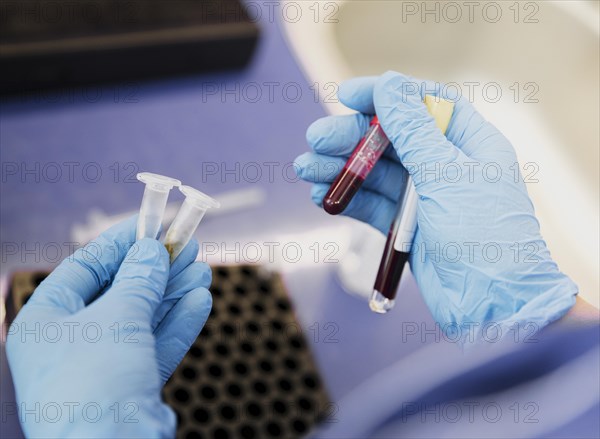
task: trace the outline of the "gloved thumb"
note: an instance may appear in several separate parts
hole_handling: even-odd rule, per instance
[[[112,285],[102,298],[104,306],[110,306],[115,314],[122,318],[128,319],[135,322],[146,322],[150,323],[155,312],[162,301],[168,280],[169,274],[169,256],[164,246],[156,240],[145,238],[136,242],[128,252],[115,277]]]
[[[413,178],[417,190],[424,179],[422,173],[431,172],[457,159],[460,152],[442,133],[429,113],[424,103],[421,84],[411,78],[396,72],[387,72],[379,78],[375,85],[373,96],[375,109],[381,125],[392,144],[401,161]]]

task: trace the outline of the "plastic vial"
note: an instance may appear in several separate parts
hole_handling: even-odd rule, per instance
[[[170,190],[181,185],[179,180],[153,173],[144,172],[137,174],[137,179],[146,184],[143,196],[137,225],[136,240],[147,238],[157,239]]]
[[[342,170],[332,184],[323,201],[323,207],[326,212],[332,215],[336,215],[342,213],[346,208],[363,183],[367,176],[371,171],[389,144],[390,142],[384,132],[376,115],[371,121],[369,129],[365,135],[358,144]]]
[[[206,194],[191,187],[183,185],[178,188],[185,195],[185,199],[167,232],[163,242],[166,248],[169,253],[171,262],[173,262],[190,240],[207,210],[211,208],[216,208],[220,207],[220,203]]]

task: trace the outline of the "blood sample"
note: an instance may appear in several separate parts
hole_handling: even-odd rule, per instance
[[[398,211],[390,229],[377,275],[372,296],[369,304],[372,311],[379,313],[385,313],[393,308],[398,287],[405,266],[409,259],[412,243],[417,226],[417,203],[418,197],[412,179],[408,177],[403,196],[398,205]]]
[[[390,142],[384,132],[376,115],[371,121],[370,126],[366,134],[360,141],[345,165],[332,184],[323,201],[323,207],[326,212],[332,215],[338,215],[344,211],[354,196],[389,144]]]

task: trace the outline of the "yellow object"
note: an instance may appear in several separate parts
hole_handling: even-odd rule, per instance
[[[454,108],[454,103],[450,101],[430,95],[426,95],[424,101],[428,111],[434,118],[435,121],[441,132],[445,134],[452,116]]]

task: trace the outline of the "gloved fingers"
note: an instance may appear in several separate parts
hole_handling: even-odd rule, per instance
[[[113,284],[97,302],[99,306],[108,307],[115,316],[115,320],[124,319],[138,323],[146,323],[150,325],[155,312],[163,299],[169,276],[169,256],[164,246],[158,241],[149,238],[145,238],[136,242],[130,249],[114,279]]]
[[[465,99],[461,99],[460,104],[455,105],[453,116],[450,124],[446,133],[446,138],[459,148],[468,158],[476,161],[487,162],[489,161],[513,163],[518,160],[511,143],[495,126],[483,118],[483,116]]]
[[[338,98],[342,104],[361,113],[370,114],[375,114],[375,108],[373,102],[373,92],[374,86],[379,77],[377,76],[370,76],[366,77],[358,77],[347,80],[341,83],[338,90]]]
[[[172,374],[194,342],[204,325],[209,315],[212,305],[212,298],[209,291],[205,288],[196,288],[184,295],[172,308],[159,325],[155,332],[156,340],[156,349],[159,371],[164,384]]]
[[[181,273],[185,269],[196,260],[198,253],[199,249],[199,245],[198,241],[193,237],[173,262],[170,267],[169,280],[173,279]]]
[[[35,291],[25,308],[36,307],[49,307],[53,312],[63,315],[73,314],[90,303],[101,290],[110,284],[129,250],[135,241],[137,214],[108,229],[97,238],[78,250],[72,255],[63,260],[59,265],[40,285]]]
[[[365,181],[362,187],[384,195],[394,202],[398,199],[406,179],[406,172],[400,163],[385,158],[381,158],[372,170]],[[346,158],[330,156],[312,153],[305,153],[297,158],[295,162],[298,176],[304,180],[313,183],[332,183],[344,166],[346,162]]]
[[[329,116],[318,119],[309,126],[306,133],[306,141],[313,151],[323,154],[339,156],[349,156],[368,129],[370,120],[372,116],[366,114],[357,113],[350,115],[345,115]]]
[[[294,161],[295,168],[297,176],[306,181],[311,182],[332,182],[344,166],[347,158],[341,157],[337,157],[318,154],[308,152],[300,155]]]
[[[200,262],[195,262],[185,268],[176,276],[169,279],[163,300],[154,315],[152,327],[153,331],[159,325],[162,320],[182,296],[188,292],[196,288],[209,288],[212,280],[212,273],[210,268],[206,263]]]
[[[382,195],[366,189],[362,187],[356,194],[342,215],[348,216],[369,224],[385,234],[387,234],[396,211],[397,203]],[[322,201],[329,188],[327,184],[320,183],[313,185],[311,191],[311,198],[318,206],[322,206]]]
[[[498,145],[497,139],[489,139],[490,136],[502,136],[500,132],[485,120],[459,89],[437,82],[403,75],[404,79],[401,91],[408,97],[424,99],[426,95],[438,96],[451,101],[455,106],[451,122],[448,127],[446,137],[467,156],[473,157],[479,153],[488,156],[491,145]],[[375,114],[375,107],[373,103],[375,86],[380,77],[378,76],[352,78],[340,84],[338,95],[340,102],[349,107],[366,114]],[[317,121],[309,130],[314,130],[311,134],[311,138],[326,137],[320,141],[324,148],[314,151],[328,154],[332,153],[328,149],[327,130],[338,126]],[[348,124],[343,127],[350,133],[354,128]],[[503,145],[511,145],[506,140]],[[332,133],[332,139],[337,138]],[[340,123],[339,131],[343,128]],[[356,136],[356,143],[360,137]]]
[[[377,113],[383,128],[399,156],[401,161],[412,175],[417,189],[426,181],[420,178],[421,170],[431,169],[452,162],[466,158],[441,132],[423,102],[420,94],[411,94],[406,92],[405,85],[410,79],[398,73],[388,72],[377,81],[374,91],[374,100]]]
[[[334,156],[343,156],[347,158],[353,151],[368,129],[372,116],[365,114],[357,113],[349,115],[328,116],[317,120],[310,125],[306,134],[307,141],[312,150],[317,153]],[[394,160],[399,161],[398,157],[393,148],[387,148],[383,156]]]

